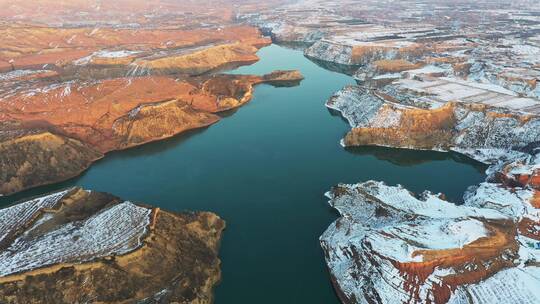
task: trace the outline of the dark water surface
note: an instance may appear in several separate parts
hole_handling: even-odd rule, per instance
[[[253,101],[212,127],[167,140],[124,151],[112,153],[91,167],[84,175],[64,183],[40,188],[0,200],[0,206],[25,196],[34,195],[73,185],[79,185],[89,189],[109,192],[129,200],[143,202],[171,210],[206,210],[215,212],[228,221],[221,248],[223,280],[216,290],[216,304],[260,303],[338,303],[329,280],[318,238],[337,215],[328,205],[322,194],[338,182],[352,183],[372,179],[385,181],[390,184],[401,183],[411,190],[420,192],[426,189],[446,193],[448,197],[457,201],[467,186],[480,182],[483,178],[483,167],[453,154],[378,148],[361,148],[345,150],[338,143],[349,127],[342,119],[331,115],[324,105],[325,100],[341,87],[354,82],[350,77],[325,70],[304,58],[302,52],[273,45],[259,51],[261,61],[254,65],[241,68],[234,73],[267,73],[275,69],[299,69],[306,78],[300,86],[291,88],[275,88],[265,85],[257,87]]]

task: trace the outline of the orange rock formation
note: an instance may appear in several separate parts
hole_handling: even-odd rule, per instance
[[[220,64],[230,63],[231,59],[222,54],[228,50],[228,57],[240,56],[233,61],[250,62],[256,61],[255,53],[257,49],[270,43],[269,39],[261,38],[260,32],[255,28],[243,26],[230,26],[218,31],[214,29],[173,30],[153,29],[71,28],[67,29],[61,28],[33,27],[13,25],[0,27],[0,34],[3,38],[3,48],[0,52],[0,72],[16,69],[41,68],[45,65],[58,68],[62,68],[76,60],[90,55],[95,52],[105,49],[139,52],[139,56],[148,56],[157,51],[166,53],[154,60],[146,59],[145,63],[149,61],[162,68],[167,61],[167,49],[173,53],[172,59],[176,57],[173,51],[184,48],[228,43],[235,47],[224,48],[213,50],[213,53],[188,53],[191,58],[205,58],[205,60],[213,60],[215,67]],[[89,62],[98,65],[108,64],[123,65],[131,63],[137,56],[124,56],[117,58],[102,58],[98,56]],[[249,55],[248,59],[242,60],[240,54]]]
[[[377,71],[382,74],[385,73],[395,73],[419,68],[424,64],[420,63],[412,63],[406,60],[400,59],[393,60],[379,60],[372,63],[372,64]]]
[[[69,82],[50,87],[27,90],[4,98],[4,102],[0,104],[0,124],[5,135],[0,137],[1,161],[6,164],[1,176],[0,193],[8,194],[35,186],[58,181],[77,175],[105,153],[114,150],[123,149],[173,136],[187,130],[208,126],[220,120],[216,113],[239,107],[251,99],[254,85],[261,83],[279,84],[286,81],[297,83],[303,78],[298,72],[281,71],[264,76],[234,75],[221,75],[179,79],[161,76],[110,79],[85,83]],[[56,174],[45,175],[54,166]],[[35,158],[36,154],[45,156]]]
[[[0,23],[0,34],[3,38],[0,53],[0,147],[0,163],[4,164],[0,177],[0,194],[8,194],[32,187],[60,181],[78,174],[109,151],[123,149],[173,136],[188,130],[209,126],[221,119],[216,113],[240,107],[251,99],[254,85],[265,82],[274,85],[295,85],[303,78],[298,72],[280,71],[265,76],[235,75],[212,75],[220,70],[258,62],[257,50],[271,43],[257,28],[232,24],[230,10],[218,24],[207,23],[208,14],[203,14],[187,24],[179,17],[166,26],[161,16],[149,26],[62,27],[47,25],[32,25],[16,22]],[[106,16],[110,22],[117,13],[122,16],[121,8],[129,6],[126,11],[144,15],[150,3],[142,1],[122,1],[104,5],[110,14]],[[211,4],[159,0],[152,2],[173,8],[180,7],[201,12]],[[79,8],[97,9],[92,1],[72,1],[59,4],[63,13]],[[10,10],[17,10],[23,19],[34,16],[25,3],[16,4],[3,0]],[[49,1],[41,0],[35,6],[48,5]],[[218,10],[209,10],[210,15]]]

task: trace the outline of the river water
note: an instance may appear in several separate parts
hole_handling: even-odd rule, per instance
[[[222,121],[211,127],[163,141],[109,154],[81,176],[63,183],[39,188],[10,197],[0,199],[0,206],[26,196],[36,195],[68,186],[79,185],[87,189],[109,192],[126,199],[155,205],[168,210],[202,210],[215,212],[228,222],[220,252],[222,262],[223,280],[216,290],[216,304],[339,303],[330,283],[318,237],[338,215],[328,206],[323,194],[338,182],[354,183],[371,179],[383,180],[390,184],[402,184],[413,191],[421,192],[426,189],[443,193],[457,202],[468,185],[476,184],[483,180],[483,166],[455,154],[378,148],[343,149],[338,143],[350,127],[340,118],[331,114],[324,106],[326,99],[343,86],[354,83],[352,77],[325,70],[305,58],[300,51],[273,45],[258,52],[261,59],[257,64],[236,69],[233,73],[264,74],[276,69],[299,69],[306,78],[299,87],[277,88],[266,85],[257,86],[252,102],[232,113],[228,113]]]

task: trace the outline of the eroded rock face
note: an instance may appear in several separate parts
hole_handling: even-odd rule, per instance
[[[320,238],[334,285],[343,303],[490,303],[494,302],[515,303],[535,303],[540,300],[540,295],[537,290],[540,252],[537,248],[540,243],[538,236],[530,232],[533,223],[539,224],[540,210],[533,205],[534,188],[510,188],[500,183],[483,183],[469,190],[461,207],[447,202],[440,196],[428,192],[415,196],[401,186],[393,187],[380,182],[369,182],[352,185],[338,185],[329,192],[330,204],[340,212],[341,216]]]
[[[540,140],[538,129],[540,119],[534,115],[525,115],[507,109],[474,103],[450,102],[434,106],[429,97],[415,96],[405,92],[397,93],[392,87],[380,90],[374,90],[357,86],[349,86],[339,92],[326,103],[329,108],[339,111],[349,122],[352,128],[342,142],[344,146],[367,145],[375,145],[416,149],[453,150],[466,154],[480,161],[491,163],[499,161],[497,157],[486,159],[486,153],[478,151],[487,149],[503,152],[522,149]]]
[[[321,40],[316,42],[310,47],[306,49],[304,53],[307,57],[323,61],[327,61],[345,65],[353,65],[355,64],[352,59],[353,47],[348,45],[341,44],[332,42],[332,41]]]
[[[290,71],[285,71],[281,70],[279,71],[275,71],[271,73],[264,76],[263,78],[264,82],[276,87],[284,87],[297,86],[304,78],[300,72],[296,70]]]
[[[2,169],[0,173],[0,194],[13,193],[23,189],[54,182],[62,181],[68,176],[75,176],[79,174],[92,163],[104,155],[92,147],[77,140],[51,133],[45,130],[20,130],[16,131],[0,130],[0,165]]]
[[[380,43],[368,42],[352,44],[345,42],[337,42],[325,40],[319,40],[304,51],[307,57],[323,61],[327,61],[345,65],[350,65],[363,66],[375,61],[387,60],[412,59],[417,59],[422,55],[427,52],[426,46],[414,43],[402,42],[384,42]]]
[[[212,288],[220,279],[219,261],[217,253],[224,222],[212,213],[170,213],[159,209],[127,202],[108,194],[87,191],[79,188],[72,188],[17,204],[0,210],[0,254],[1,258],[0,287],[0,302],[5,303],[68,303],[85,302],[118,303],[133,302],[152,303],[159,302],[212,303]]]

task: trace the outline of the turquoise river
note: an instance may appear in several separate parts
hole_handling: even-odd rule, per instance
[[[328,205],[323,193],[339,182],[353,183],[370,179],[383,180],[390,184],[403,184],[411,190],[419,192],[426,189],[444,193],[457,203],[466,187],[482,181],[484,167],[455,154],[376,148],[343,149],[338,143],[349,128],[343,119],[330,113],[324,106],[326,99],[339,89],[354,82],[351,77],[323,69],[304,57],[301,51],[273,45],[258,52],[262,60],[253,65],[242,67],[232,73],[264,74],[276,69],[299,69],[306,78],[300,86],[289,88],[276,88],[266,85],[257,87],[252,101],[209,128],[128,150],[111,153],[79,177],[63,183],[39,188],[0,200],[0,205],[5,205],[21,198],[75,185],[94,190],[109,192],[126,199],[152,204],[168,210],[202,210],[215,212],[228,222],[220,250],[222,262],[222,282],[216,289],[216,304],[339,303],[331,285],[318,238],[338,215]]]

